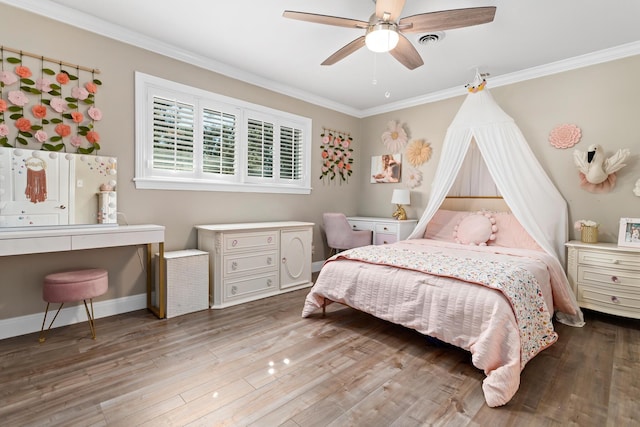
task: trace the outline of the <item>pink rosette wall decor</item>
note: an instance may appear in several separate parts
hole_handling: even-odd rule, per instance
[[[67,145],[80,154],[98,153],[100,136],[95,127],[95,123],[102,119],[102,113],[96,105],[96,95],[102,82],[94,77],[99,71],[11,48],[0,46],[0,137],[0,147],[16,147],[21,146],[49,151],[67,151]]]
[[[579,142],[581,138],[581,130],[576,125],[570,124],[564,124],[558,126],[551,131],[549,135],[549,141],[551,145],[557,148],[562,149],[570,148]]]
[[[322,138],[321,151],[322,162],[320,179],[330,183],[336,181],[340,183],[348,181],[348,177],[352,175],[353,171],[353,148],[351,148],[353,140],[349,133],[324,128],[320,138]]]

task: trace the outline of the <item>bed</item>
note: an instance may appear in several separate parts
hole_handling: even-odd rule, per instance
[[[328,259],[306,298],[302,316],[306,317],[334,302],[343,304],[470,351],[473,364],[486,374],[482,387],[487,405],[494,407],[506,404],[519,389],[520,374],[529,360],[559,339],[553,327],[554,312],[557,320],[576,326],[582,325],[582,316],[559,260],[541,249],[510,212],[483,211],[459,211],[440,209],[431,219],[423,237],[385,245],[357,248],[339,253]]]

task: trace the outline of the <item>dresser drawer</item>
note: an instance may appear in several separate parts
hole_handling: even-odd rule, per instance
[[[231,301],[235,299],[240,299],[249,297],[258,294],[267,294],[278,290],[278,273],[275,272],[270,274],[249,277],[236,280],[231,280],[225,281],[223,298],[225,302]]]
[[[238,251],[254,250],[275,249],[279,247],[279,230],[270,230],[272,231],[223,234],[223,244],[224,252],[227,253]]]
[[[254,274],[267,271],[273,270],[278,268],[278,257],[277,252],[272,251],[270,252],[265,252],[237,254],[230,256],[225,256],[223,263],[223,276],[228,277],[238,275]]]
[[[397,240],[397,238],[395,234],[376,233],[375,241],[374,244],[377,245],[387,244],[391,243],[395,243]]]
[[[591,266],[586,266],[578,265],[578,284],[590,284],[602,287],[610,288],[614,289],[619,288],[625,288],[632,292],[638,292],[640,295],[640,275],[637,271],[614,268],[599,268]]]
[[[380,223],[376,224],[375,229],[376,233],[381,233],[396,234],[398,230],[398,225],[394,223]]]
[[[350,226],[351,224],[352,229],[357,230],[371,230],[371,231],[375,230],[375,225],[373,222],[354,220],[349,220]]]
[[[618,253],[614,251],[602,252],[580,249],[578,257],[578,264],[586,264],[596,266],[623,268],[640,272],[640,256]]]

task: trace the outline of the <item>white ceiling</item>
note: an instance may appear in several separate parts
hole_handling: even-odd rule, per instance
[[[262,86],[360,117],[463,93],[461,88],[473,79],[477,67],[481,73],[490,73],[489,84],[493,86],[640,53],[640,1],[630,0],[607,2],[600,0],[407,0],[401,17],[432,11],[483,6],[498,6],[493,23],[447,31],[444,38],[436,44],[422,45],[417,41],[422,34],[407,34],[426,64],[412,71],[405,68],[388,54],[375,54],[363,48],[332,66],[320,66],[321,62],[334,52],[364,33],[359,30],[322,25],[282,18],[283,10],[294,10],[367,21],[375,7],[373,0],[180,0],[0,0],[5,3],[183,60]]]

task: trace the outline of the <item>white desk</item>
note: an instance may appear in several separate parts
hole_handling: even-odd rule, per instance
[[[158,306],[153,306],[151,299],[153,282],[152,245],[158,243],[160,261],[164,259],[164,226],[154,225],[112,225],[105,224],[93,226],[73,226],[8,229],[0,231],[0,256],[8,256],[90,249],[147,244],[147,308],[160,318],[165,318],[165,301],[164,262],[159,262],[158,283],[159,281]]]
[[[348,217],[347,219],[354,230],[369,230],[373,231],[373,244],[377,245],[382,244],[393,243],[399,241],[404,240],[409,236],[416,226],[418,221],[414,219],[402,220],[397,220],[393,218],[369,217]]]

